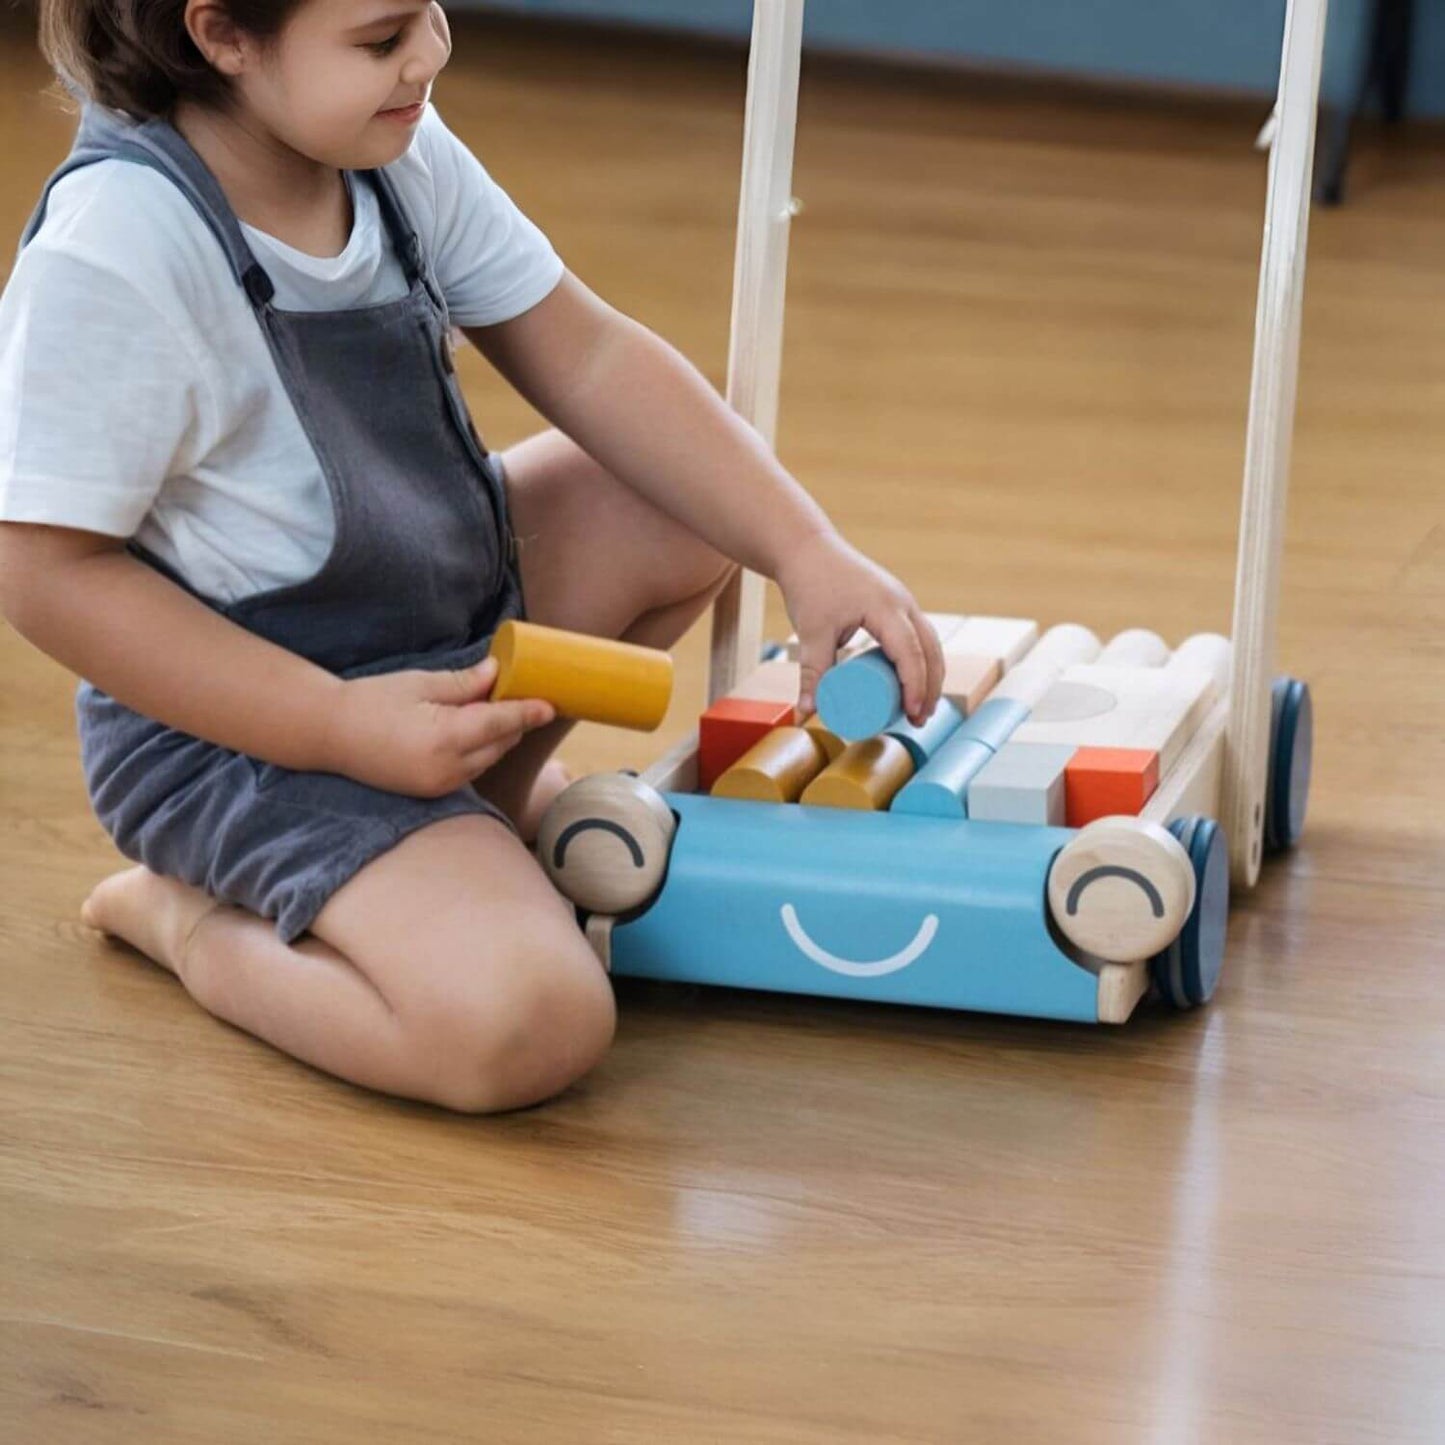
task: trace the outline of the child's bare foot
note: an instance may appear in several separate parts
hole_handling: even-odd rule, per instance
[[[139,865],[104,879],[91,893],[81,908],[81,921],[88,926],[119,937],[174,974],[178,972],[189,938],[203,917],[219,905],[213,897],[176,879],[158,875]]]

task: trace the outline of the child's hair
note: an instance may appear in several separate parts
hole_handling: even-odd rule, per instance
[[[210,66],[190,37],[185,24],[186,0],[40,0],[39,34],[42,51],[65,85],[94,101],[142,120],[167,115],[181,97],[211,104],[224,103],[229,89],[225,78]],[[263,43],[274,38],[303,0],[222,0],[235,26]]]

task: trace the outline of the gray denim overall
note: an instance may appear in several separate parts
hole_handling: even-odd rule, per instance
[[[408,279],[408,295],[393,302],[337,312],[289,313],[272,307],[273,291],[217,182],[187,142],[164,120],[139,124],[90,106],[68,159],[50,180],[21,243],[28,242],[43,225],[50,189],[64,174],[103,159],[119,159],[153,167],[179,186],[218,241],[217,264],[228,264],[250,302],[291,402],[322,467],[336,517],[333,549],[315,577],[226,604],[203,596],[134,540],[128,550],[224,617],[346,679],[408,669],[463,668],[482,659],[501,620],[522,615],[523,605],[500,462],[486,452],[471,422],[453,367],[447,304],[385,170],[359,173],[376,188],[385,227]],[[273,920],[287,944],[306,931],[328,898],[366,863],[421,826],[461,814],[503,815],[468,786],[435,800],[385,792],[337,774],[296,772],[228,750],[148,719],[83,681],[75,694],[82,762],[93,810],[123,855]]]

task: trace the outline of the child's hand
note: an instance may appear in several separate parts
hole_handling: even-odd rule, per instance
[[[533,699],[486,702],[496,677],[497,663],[491,658],[462,671],[411,670],[345,681],[328,732],[328,769],[380,789],[423,798],[440,797],[471,782],[502,758],[527,732],[553,721],[556,712],[550,703]]]
[[[800,642],[801,670],[800,719],[811,715],[819,677],[836,662],[838,649],[862,626],[875,637],[896,668],[902,687],[906,715],[916,725],[926,721],[938,703],[944,679],[944,657],[937,635],[908,591],[897,579],[862,555],[835,532],[816,533],[779,568],[777,579]]]

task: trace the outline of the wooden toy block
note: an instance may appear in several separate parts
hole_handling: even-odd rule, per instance
[[[1164,639],[1155,633],[1146,629],[1131,629],[1118,634],[1105,646],[1096,661],[1101,664],[1146,667],[1164,666],[1170,659],[1170,651]]]
[[[915,726],[903,720],[886,730],[887,734],[901,742],[908,748],[915,768],[922,768],[928,760],[964,722],[963,715],[948,698],[942,698],[929,719],[922,726]]]
[[[1002,747],[969,783],[967,794],[967,816],[974,820],[1064,827],[1066,815],[1065,772],[1076,751],[1073,747],[1011,742]]]
[[[816,695],[817,710],[827,728],[847,742],[861,741],[881,733],[900,721],[902,710],[902,688],[894,667],[881,648],[873,648],[837,664],[825,673],[819,683]]]
[[[776,728],[756,743],[716,781],[710,792],[715,797],[778,803],[795,803],[807,786],[830,762],[822,741],[805,727],[785,726]]]
[[[836,760],[846,748],[846,743],[826,727],[820,717],[815,712],[807,721],[805,726],[814,736],[823,748],[830,763]]]
[[[800,693],[800,664],[780,656],[760,664],[740,683],[732,689],[728,696],[758,701],[796,703]]]
[[[1011,698],[991,697],[985,701],[975,713],[964,721],[957,733],[957,737],[977,740],[995,753],[1013,736],[1029,717],[1029,709]]]
[[[804,805],[866,811],[885,811],[894,797],[914,774],[912,757],[904,744],[889,736],[883,735],[852,743],[808,785],[799,799]]]
[[[1190,636],[1175,651],[1166,665],[1170,669],[1197,669],[1207,672],[1214,678],[1220,698],[1229,692],[1232,648],[1230,639],[1218,634],[1203,633]]]
[[[942,646],[947,652],[950,641],[969,620],[965,615],[928,612],[924,616],[933,625]]]
[[[775,727],[791,725],[795,719],[795,709],[791,704],[724,697],[713,704],[700,717],[698,744],[698,788],[707,793],[720,776],[758,741]]]
[[[1008,671],[993,691],[992,697],[1008,697],[1032,707],[1041,699],[1068,666],[1092,662],[1101,652],[1101,643],[1089,629],[1075,624],[1060,624],[1050,629],[1017,665]]]
[[[914,815],[962,819],[967,816],[967,790],[970,782],[995,756],[993,749],[980,740],[962,735],[960,728],[897,794],[890,806],[890,812]]]
[[[944,642],[945,655],[984,657],[998,661],[1005,672],[1017,665],[1035,646],[1039,640],[1038,623],[1029,619],[983,617],[968,617]]]
[[[1159,774],[1163,776],[1206,715],[1218,693],[1213,675],[1192,667],[1135,668],[1086,664],[1069,667],[1040,700],[1015,736],[1016,742],[1070,744],[1080,747],[1142,749],[1159,753]]]
[[[524,698],[542,699],[553,704],[560,716],[646,731],[654,730],[663,720],[672,697],[674,664],[668,652],[512,619],[501,624],[493,637],[489,655],[498,661],[498,675],[489,697],[496,701]]]
[[[887,732],[901,736],[912,728],[902,710],[902,689],[895,667],[879,647],[840,662],[826,673],[818,686],[817,707],[826,727],[848,742]],[[947,659],[941,702],[934,716],[941,712],[951,720],[955,712],[965,717],[976,712],[997,684],[1003,664],[999,658],[979,655],[958,655]],[[924,726],[933,726],[933,717]]]
[[[942,691],[942,696],[949,701],[965,716],[973,714],[996,686],[1002,674],[1002,662],[996,658],[967,655],[951,655],[945,657],[945,673]]]
[[[1159,784],[1159,754],[1147,749],[1081,747],[1075,751],[1067,766],[1065,787],[1066,801],[1065,820],[1068,827],[1081,828],[1100,818],[1115,815],[1138,816]]]

